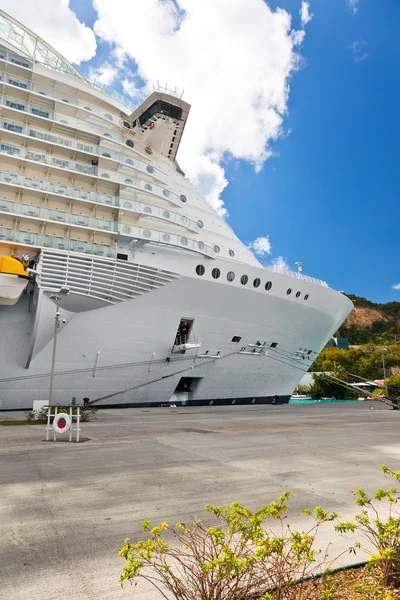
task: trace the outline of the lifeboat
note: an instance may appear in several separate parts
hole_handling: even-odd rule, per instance
[[[22,263],[17,259],[9,256],[0,256],[0,305],[12,305],[16,304],[27,286],[30,278],[27,268],[28,264],[26,262]]]

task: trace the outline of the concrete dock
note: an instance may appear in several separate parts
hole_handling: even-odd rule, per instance
[[[371,490],[390,482],[379,470],[381,463],[400,470],[400,413],[375,403],[362,402],[346,404],[270,406],[192,407],[144,409],[112,409],[99,411],[96,421],[82,424],[82,436],[89,439],[81,444],[45,443],[45,426],[0,427],[0,599],[5,600],[111,600],[130,597],[146,600],[160,598],[146,586],[119,588],[118,579],[122,561],[116,555],[125,537],[141,536],[140,526],[145,517],[154,522],[165,520],[170,523],[203,515],[202,508],[206,502],[225,504],[237,500],[255,508],[274,499],[286,488],[292,491],[290,523],[302,526],[301,509],[318,505],[349,518],[354,514],[352,488],[361,487]],[[337,538],[335,551],[348,547],[348,540]],[[361,555],[347,561],[364,559]],[[0,421],[8,415],[0,413]]]

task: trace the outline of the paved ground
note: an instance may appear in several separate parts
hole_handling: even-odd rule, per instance
[[[346,405],[213,407],[202,408],[102,410],[96,422],[82,425],[82,434],[91,440],[82,444],[44,443],[44,426],[0,427],[0,600],[64,600],[111,600],[132,597],[142,600],[158,597],[143,587],[120,589],[118,585],[119,570],[123,563],[116,554],[125,537],[139,536],[142,519],[175,521],[200,514],[205,502],[225,503],[238,500],[255,507],[273,499],[286,488],[293,492],[291,523],[302,525],[300,510],[308,506],[320,505],[347,518],[353,514],[349,489],[360,486],[372,489],[386,482],[378,467],[384,462],[398,470],[400,461],[400,413],[375,404],[359,403]],[[347,540],[338,540],[338,547],[347,547]],[[5,413],[0,413],[0,420],[7,418]]]

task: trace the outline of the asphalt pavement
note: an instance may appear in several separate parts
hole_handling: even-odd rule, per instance
[[[371,491],[389,482],[379,470],[381,463],[400,470],[399,412],[375,403],[362,402],[347,404],[268,406],[197,407],[100,410],[94,422],[82,424],[83,443],[45,442],[45,426],[0,427],[0,598],[6,600],[109,600],[131,598],[152,600],[160,597],[146,586],[119,588],[118,580],[123,561],[116,555],[125,538],[141,536],[141,522],[146,518],[155,523],[165,520],[169,523],[202,516],[204,503],[226,504],[236,500],[255,508],[274,499],[285,489],[292,490],[289,515],[291,524],[302,527],[305,517],[300,514],[302,509],[319,505],[327,510],[339,512],[346,519],[354,515],[353,498],[348,490],[361,486]],[[349,540],[337,536],[331,555],[347,548]],[[322,543],[328,542],[331,535],[327,529],[322,536]],[[16,415],[0,413],[0,421]],[[354,558],[348,556],[342,562],[352,562]]]

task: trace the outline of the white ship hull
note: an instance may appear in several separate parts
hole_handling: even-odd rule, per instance
[[[327,288],[279,274],[253,268],[251,275],[260,275],[273,281],[269,293],[235,285],[181,275],[160,287],[131,300],[88,310],[88,304],[93,298],[70,293],[60,314],[68,320],[58,335],[58,343],[54,401],[60,403],[88,397],[92,400],[164,377],[153,383],[104,399],[98,405],[116,405],[139,406],[180,401],[199,404],[224,403],[286,402],[315,357],[349,312],[351,304],[346,297]],[[31,408],[33,400],[48,398],[55,306],[46,291],[39,291],[36,309],[29,313],[27,296],[14,309],[0,308],[0,324],[3,342],[0,351],[0,408]],[[200,347],[187,350],[184,354],[172,352],[176,331],[182,317],[194,318],[194,328]],[[192,378],[191,392],[173,395],[182,377]],[[289,284],[302,291],[302,301],[285,294]],[[231,342],[234,336],[241,337],[240,342]],[[306,292],[310,294],[307,302],[303,299]]]

